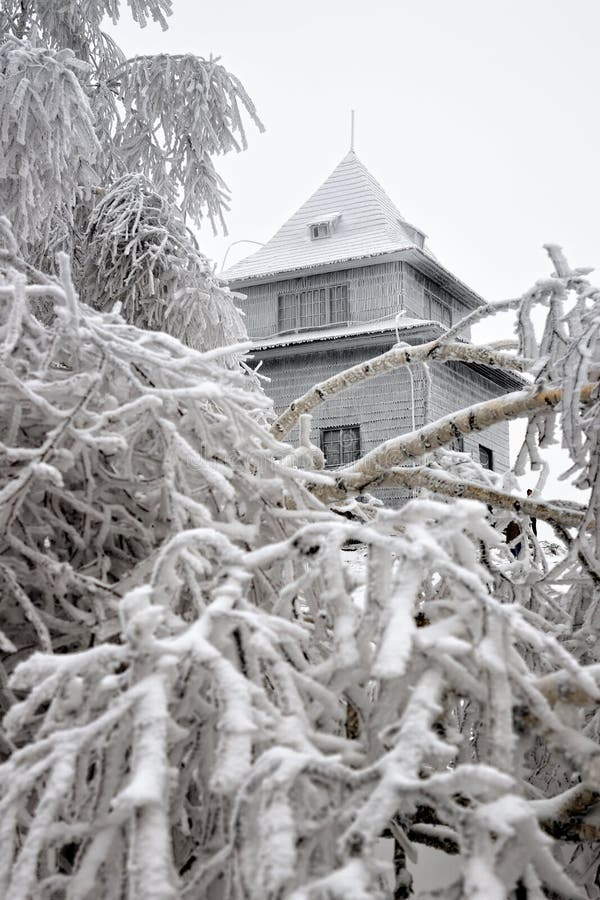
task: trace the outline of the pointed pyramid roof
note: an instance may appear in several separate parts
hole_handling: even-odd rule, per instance
[[[241,282],[267,279],[275,274],[317,268],[333,264],[387,254],[411,248],[422,248],[424,235],[405,220],[382,188],[351,149],[318,189],[264,246],[228,269],[221,276],[231,282]],[[329,237],[311,239],[310,226],[321,222],[332,222],[332,228]]]

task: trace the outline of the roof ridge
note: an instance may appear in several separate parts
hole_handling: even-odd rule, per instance
[[[354,150],[350,151],[354,157],[367,183],[377,196],[377,199],[391,210],[394,216],[404,222],[404,218],[381,184],[366,166]]]

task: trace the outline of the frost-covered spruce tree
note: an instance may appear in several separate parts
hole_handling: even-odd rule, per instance
[[[10,219],[19,249],[44,272],[52,271],[58,250],[71,254],[74,281],[82,299],[100,309],[119,301],[126,320],[146,328],[159,328],[197,345],[214,347],[237,341],[245,333],[230,292],[217,279],[187,225],[208,218],[214,228],[223,225],[228,193],[214,166],[213,156],[246,147],[242,110],[261,128],[253,105],[238,79],[212,58],[162,55],[127,58],[102,28],[104,19],[119,20],[120,0],[6,0],[0,12],[0,212]],[[128,0],[130,11],[140,27],[153,19],[166,29],[171,0]],[[112,295],[116,279],[119,284],[118,296]]]

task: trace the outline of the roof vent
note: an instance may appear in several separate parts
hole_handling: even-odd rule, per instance
[[[341,217],[341,213],[334,213],[325,216],[318,220],[309,224],[309,232],[311,240],[320,240],[331,236],[337,226],[338,221]]]

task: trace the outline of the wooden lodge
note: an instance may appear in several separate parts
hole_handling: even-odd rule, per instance
[[[301,207],[264,246],[223,273],[231,289],[246,295],[239,305],[245,311],[248,333],[255,344],[253,357],[262,361],[261,374],[271,379],[267,387],[278,413],[317,382],[403,342],[416,344],[431,340],[485,301],[442,266],[427,247],[424,233],[405,220],[354,152],[349,152],[317,191]],[[404,368],[355,386],[322,405],[314,414],[313,442],[321,444],[328,467],[344,466],[387,439],[425,424],[427,380],[421,366],[410,370]],[[512,376],[483,366],[459,363],[430,363],[429,421],[473,403],[494,397],[521,386]],[[455,448],[467,451],[488,467],[503,472],[509,465],[508,425],[504,423],[458,442]]]

